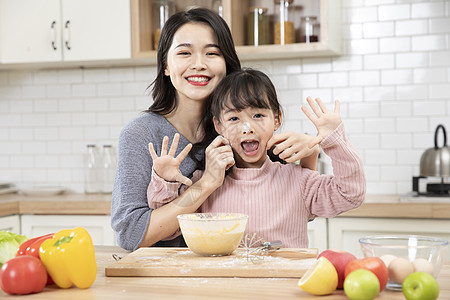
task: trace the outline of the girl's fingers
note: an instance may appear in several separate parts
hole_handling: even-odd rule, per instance
[[[307,97],[307,101],[309,105],[313,111],[318,117],[322,115],[322,111],[316,103],[314,103],[313,99],[311,97]],[[317,100],[321,101],[320,100],[319,98],[316,98],[316,102]]]
[[[169,152],[168,154],[173,157],[174,157],[178,146],[179,139],[179,135],[177,132],[174,136],[171,146],[169,150]]]
[[[158,157],[155,151],[152,143],[150,143],[148,144],[149,150],[149,151],[153,160],[157,159]]]
[[[274,134],[269,140],[267,144],[267,149],[269,149],[273,147],[276,144],[280,143],[280,142],[285,140],[289,137],[289,133],[287,132],[282,133]]]
[[[166,135],[163,139],[163,141],[161,151],[161,156],[166,155],[167,155],[168,143],[168,138]]]
[[[235,163],[234,157],[229,157],[231,158],[227,158],[225,162],[227,163],[227,165],[225,169],[226,170],[227,170],[232,167]]]
[[[184,159],[187,155],[191,149],[192,148],[192,144],[191,143],[189,144],[180,152],[176,158],[180,162],[184,160]]]
[[[328,113],[328,110],[321,100],[320,98],[316,98],[316,101],[320,108],[323,113]]]
[[[227,170],[235,164],[234,155],[232,152],[226,151],[228,152],[219,152],[215,158],[217,163],[222,166],[225,166],[225,170]]]
[[[340,113],[340,102],[337,100],[335,100],[335,107],[334,112],[338,114]]]
[[[225,152],[219,152],[219,154],[217,156],[218,159],[221,160],[226,160],[230,158],[230,157],[233,158],[234,156],[232,152],[227,151]]]
[[[220,146],[220,147],[213,149],[210,153],[210,157],[214,158],[215,160],[220,162],[220,161],[225,159],[229,157],[233,157],[233,153],[231,147],[227,146]]]
[[[285,160],[295,154],[299,151],[301,151],[302,150],[298,148],[300,147],[295,147],[292,145],[288,147],[287,147],[280,152],[282,153],[279,153],[279,157]]]
[[[301,145],[299,144],[295,144],[291,146],[282,151],[279,157],[283,159],[288,162],[292,162],[297,160],[303,157],[309,150],[309,149],[306,144]]]
[[[285,159],[286,162],[291,163],[299,160],[305,157],[309,151],[309,149],[303,148],[289,157]]]
[[[319,136],[314,137],[308,144],[309,149],[311,149],[315,146],[320,144],[322,142],[323,138],[324,137],[317,135]]]
[[[207,148],[207,150],[210,149],[216,148],[222,145],[229,145],[229,144],[228,140],[221,136],[217,136],[211,143]]]
[[[284,153],[285,151],[289,149],[294,145],[292,141],[288,139],[278,144],[274,147],[273,152],[275,155],[279,155],[280,153]]]
[[[302,106],[301,108],[304,113],[308,118],[309,119],[310,119],[314,124],[317,119],[318,119],[317,116],[312,113],[306,106]]]

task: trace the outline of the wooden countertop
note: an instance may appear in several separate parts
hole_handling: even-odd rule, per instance
[[[0,216],[19,214],[27,214],[72,215],[76,214],[87,215],[109,215],[111,210],[111,194],[81,194],[69,193],[67,194],[49,196],[27,196],[19,194],[10,194],[0,195]]]
[[[0,217],[4,216],[17,214],[68,215],[80,214],[83,215],[110,215],[111,194],[69,194],[49,196],[26,196],[18,194],[12,194],[0,195]],[[368,195],[364,204],[360,207],[342,214],[339,216],[346,217],[402,218],[444,219],[450,219],[450,197],[447,202],[438,202],[433,200],[411,201],[403,202],[398,195]]]
[[[319,299],[324,298],[309,295],[297,286],[298,278],[230,278],[208,277],[196,278],[182,277],[105,277],[105,267],[114,262],[112,254],[123,256],[129,253],[117,247],[109,246],[96,246],[96,252],[98,271],[96,280],[90,288],[83,290],[77,288],[61,289],[54,286],[46,287],[41,293],[26,295],[27,299],[43,299],[47,300],[56,299],[151,299],[268,299]],[[438,280],[440,291],[439,299],[450,299],[450,262],[446,262],[441,270]],[[402,292],[395,292],[384,290],[376,299],[404,299]],[[348,299],[342,290],[336,290],[332,295],[326,296],[326,299]],[[17,296],[6,295],[0,290],[0,298],[7,299],[17,299]]]

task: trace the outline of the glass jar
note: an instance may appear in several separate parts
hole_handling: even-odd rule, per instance
[[[293,23],[294,18],[290,15],[293,14],[291,7],[293,0],[274,0],[278,10],[278,20],[275,24],[274,37],[274,44],[290,44],[295,42],[295,34],[294,21]]]
[[[267,14],[268,9],[264,7],[252,7],[249,12],[248,19],[248,44],[253,46],[264,45],[269,43],[269,36],[268,38],[269,30],[269,22]]]
[[[103,152],[101,176],[101,193],[111,193],[113,189],[115,176],[116,172],[116,156],[112,145],[103,145]]]
[[[153,37],[154,49],[157,50],[159,41],[160,34],[163,27],[168,18],[175,13],[175,5],[173,1],[169,0],[155,0],[153,4],[153,26],[154,32]]]
[[[300,42],[304,43],[317,42],[318,40],[318,33],[317,35],[318,28],[317,17],[313,16],[305,16],[301,18],[301,37]]]
[[[223,7],[222,0],[213,0],[212,9],[212,10],[216,12],[222,17],[223,17]]]
[[[87,150],[85,168],[85,177],[84,175],[85,183],[85,193],[91,194],[92,193],[98,193],[100,190],[100,176],[99,172],[100,164],[100,156],[98,150],[96,146],[92,144],[87,144]]]

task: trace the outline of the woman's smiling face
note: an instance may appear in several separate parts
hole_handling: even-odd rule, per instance
[[[217,132],[229,140],[233,149],[235,156],[236,166],[242,168],[260,168],[266,159],[267,155],[267,143],[277,129],[280,125],[280,116],[275,116],[272,110],[267,108],[261,108],[249,107],[242,110],[238,110],[228,106],[222,113],[219,121],[214,118],[215,127]]]
[[[172,44],[167,55],[167,65],[165,69],[165,75],[170,77],[172,83],[176,90],[179,101],[187,100],[204,101],[211,94],[218,84],[226,75],[226,62],[218,46],[217,38],[213,30],[209,25],[202,23],[187,23],[179,28],[174,36]]]

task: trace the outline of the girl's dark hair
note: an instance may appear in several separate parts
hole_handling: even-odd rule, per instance
[[[205,137],[202,143],[207,145],[218,135],[214,128],[213,117],[220,122],[221,112],[227,108],[242,110],[248,107],[271,109],[276,117],[282,114],[282,107],[279,103],[275,87],[268,76],[262,72],[251,68],[243,68],[232,73],[227,76],[220,82],[207,102],[205,116],[203,120],[203,124],[205,131]]]
[[[236,70],[240,69],[241,65],[237,55],[230,30],[226,22],[214,11],[204,8],[195,8],[187,11],[179,12],[170,17],[165,24],[161,32],[157,52],[157,76],[150,86],[153,86],[152,91],[153,103],[146,112],[152,112],[164,115],[173,111],[178,105],[175,88],[172,84],[169,76],[165,76],[164,72],[167,64],[167,55],[173,41],[174,35],[180,27],[188,23],[203,23],[210,26],[214,31],[217,37],[219,49],[224,57],[226,65],[226,75]]]

